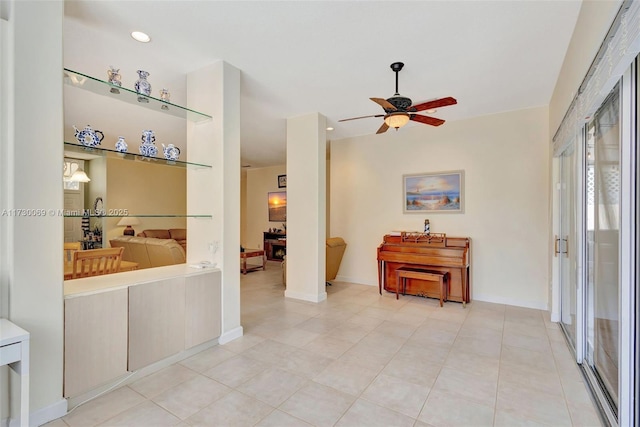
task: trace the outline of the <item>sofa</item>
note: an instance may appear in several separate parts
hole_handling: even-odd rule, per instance
[[[157,267],[176,264],[186,263],[186,254],[182,246],[175,239],[163,239],[146,237],[122,236],[117,238],[110,240],[111,247],[123,247],[124,249],[122,260],[134,262],[138,263],[138,269]]]
[[[347,245],[343,239],[339,237],[334,237],[326,239],[326,254],[325,277],[325,281],[330,285],[330,281],[335,279],[341,263]],[[286,256],[285,259],[282,263],[282,268],[283,284],[286,284]]]
[[[164,239],[172,239],[182,246],[186,254],[187,248],[187,233],[186,229],[182,228],[177,229],[151,229],[145,230],[137,234],[138,237],[142,237]]]

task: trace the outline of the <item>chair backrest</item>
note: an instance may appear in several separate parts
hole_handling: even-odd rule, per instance
[[[71,263],[73,259],[73,253],[82,249],[82,247],[81,242],[64,242],[64,262],[67,263]]]
[[[115,273],[119,271],[122,255],[124,248],[115,248],[99,249],[73,252],[73,265],[72,278],[76,278],[94,276]]]

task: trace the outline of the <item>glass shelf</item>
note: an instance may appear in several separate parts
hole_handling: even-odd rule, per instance
[[[121,215],[103,215],[91,214],[86,216],[80,213],[75,213],[75,211],[69,211],[62,214],[66,218],[112,218],[132,217],[141,218],[196,218],[211,219],[212,215],[187,214],[181,215],[175,215],[169,214],[165,215],[159,214],[143,214]]]
[[[111,84],[105,81],[71,70],[64,68],[64,82],[72,86],[80,88],[101,95],[106,96],[126,102],[135,105],[143,106],[152,110],[187,119],[191,121],[198,122],[212,119],[212,116],[174,104],[159,99],[154,97],[141,95],[133,90]]]
[[[87,154],[110,158],[116,158],[147,163],[151,164],[166,165],[176,167],[196,169],[201,168],[213,168],[209,165],[201,164],[176,160],[177,161],[171,161],[163,158],[153,157],[146,157],[141,155],[130,153],[121,153],[111,149],[101,148],[92,148],[77,144],[64,141],[64,148],[65,152]]]

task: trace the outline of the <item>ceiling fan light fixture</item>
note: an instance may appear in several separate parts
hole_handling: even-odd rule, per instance
[[[391,113],[384,117],[384,121],[388,126],[397,129],[407,124],[410,119],[408,114],[403,112],[398,112],[394,113]]]

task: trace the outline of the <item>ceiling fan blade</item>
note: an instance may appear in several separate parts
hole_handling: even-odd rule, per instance
[[[421,111],[457,104],[457,100],[452,97],[443,98],[418,104],[411,107],[411,111]]]
[[[356,117],[344,119],[338,120],[338,122],[341,122],[353,120],[365,118],[378,117],[384,117],[384,114],[380,114],[376,115],[372,115]]]
[[[389,128],[389,126],[385,123],[383,122],[382,126],[380,127],[376,133],[376,134],[380,134],[386,132]]]
[[[396,107],[385,99],[379,98],[370,98],[371,100],[375,102],[381,106],[386,110],[396,111],[397,109]]]
[[[410,120],[434,126],[439,126],[446,122],[445,121],[445,120],[435,118],[427,116],[419,115],[415,114],[411,114],[410,116]]]

